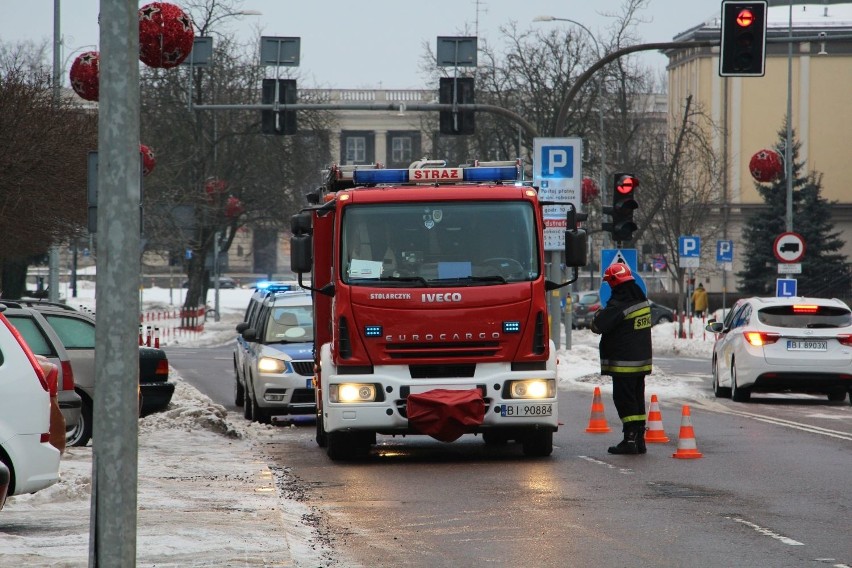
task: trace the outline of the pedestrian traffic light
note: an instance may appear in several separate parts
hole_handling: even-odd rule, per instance
[[[767,1],[745,1],[723,0],[722,5],[721,36],[720,69],[719,76],[763,76],[765,72],[765,55],[767,16]]]
[[[474,104],[474,79],[469,77],[459,78],[449,78],[441,77],[439,85],[439,104]],[[441,134],[460,135],[470,135],[475,133],[475,111],[441,111],[439,113],[439,129]]]
[[[611,215],[612,222],[603,224],[603,230],[610,232],[614,241],[619,242],[632,240],[633,232],[639,228],[633,219],[634,210],[638,208],[638,204],[636,200],[636,191],[639,185],[639,181],[634,175],[626,173],[616,173],[613,178],[612,207],[603,207],[603,213]]]
[[[296,79],[262,79],[262,104],[275,104],[277,94],[277,100],[279,104],[295,104],[297,100],[297,90]],[[261,121],[262,133],[267,134],[289,135],[297,133],[296,111],[290,110],[261,110]]]

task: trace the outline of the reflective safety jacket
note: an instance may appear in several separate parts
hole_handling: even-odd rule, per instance
[[[650,303],[645,299],[619,299],[620,294],[614,294],[605,307],[597,311],[591,326],[592,331],[601,334],[600,349],[601,374],[616,377],[629,375],[648,375],[652,370],[651,314]]]

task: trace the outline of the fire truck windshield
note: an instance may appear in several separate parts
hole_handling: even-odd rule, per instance
[[[534,280],[540,273],[535,220],[532,204],[525,202],[496,201],[492,202],[436,202],[412,204],[388,204],[352,205],[345,208],[342,220],[340,278],[350,285],[394,287],[452,286],[496,284]]]

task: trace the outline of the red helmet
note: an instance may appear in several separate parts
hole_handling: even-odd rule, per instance
[[[611,286],[609,287],[614,287],[626,282],[635,280],[634,279],[629,268],[626,264],[618,263],[614,263],[607,268],[604,273],[603,280]]]

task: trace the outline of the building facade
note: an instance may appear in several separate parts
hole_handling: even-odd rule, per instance
[[[822,174],[822,196],[833,203],[832,221],[845,245],[841,252],[846,258],[852,256],[852,193],[844,184],[852,175],[852,114],[849,110],[849,95],[852,91],[852,40],[839,38],[852,36],[852,4],[828,5],[794,5],[791,11],[787,5],[769,7],[765,71],[764,77],[719,77],[719,47],[683,49],[668,52],[669,109],[671,121],[690,94],[713,121],[708,130],[719,155],[724,157],[727,165],[719,191],[720,209],[716,212],[722,231],[719,238],[734,240],[734,263],[731,273],[717,268],[714,243],[704,248],[697,276],[715,291],[735,291],[737,271],[742,269],[742,227],[750,212],[763,204],[749,170],[749,163],[753,155],[764,148],[774,148],[785,131],[789,91],[794,140],[801,144],[798,158],[804,165],[803,174],[814,170]],[[675,36],[674,41],[719,39],[721,22],[718,17]],[[792,57],[787,49],[792,42]],[[796,231],[796,217],[791,222]]]

